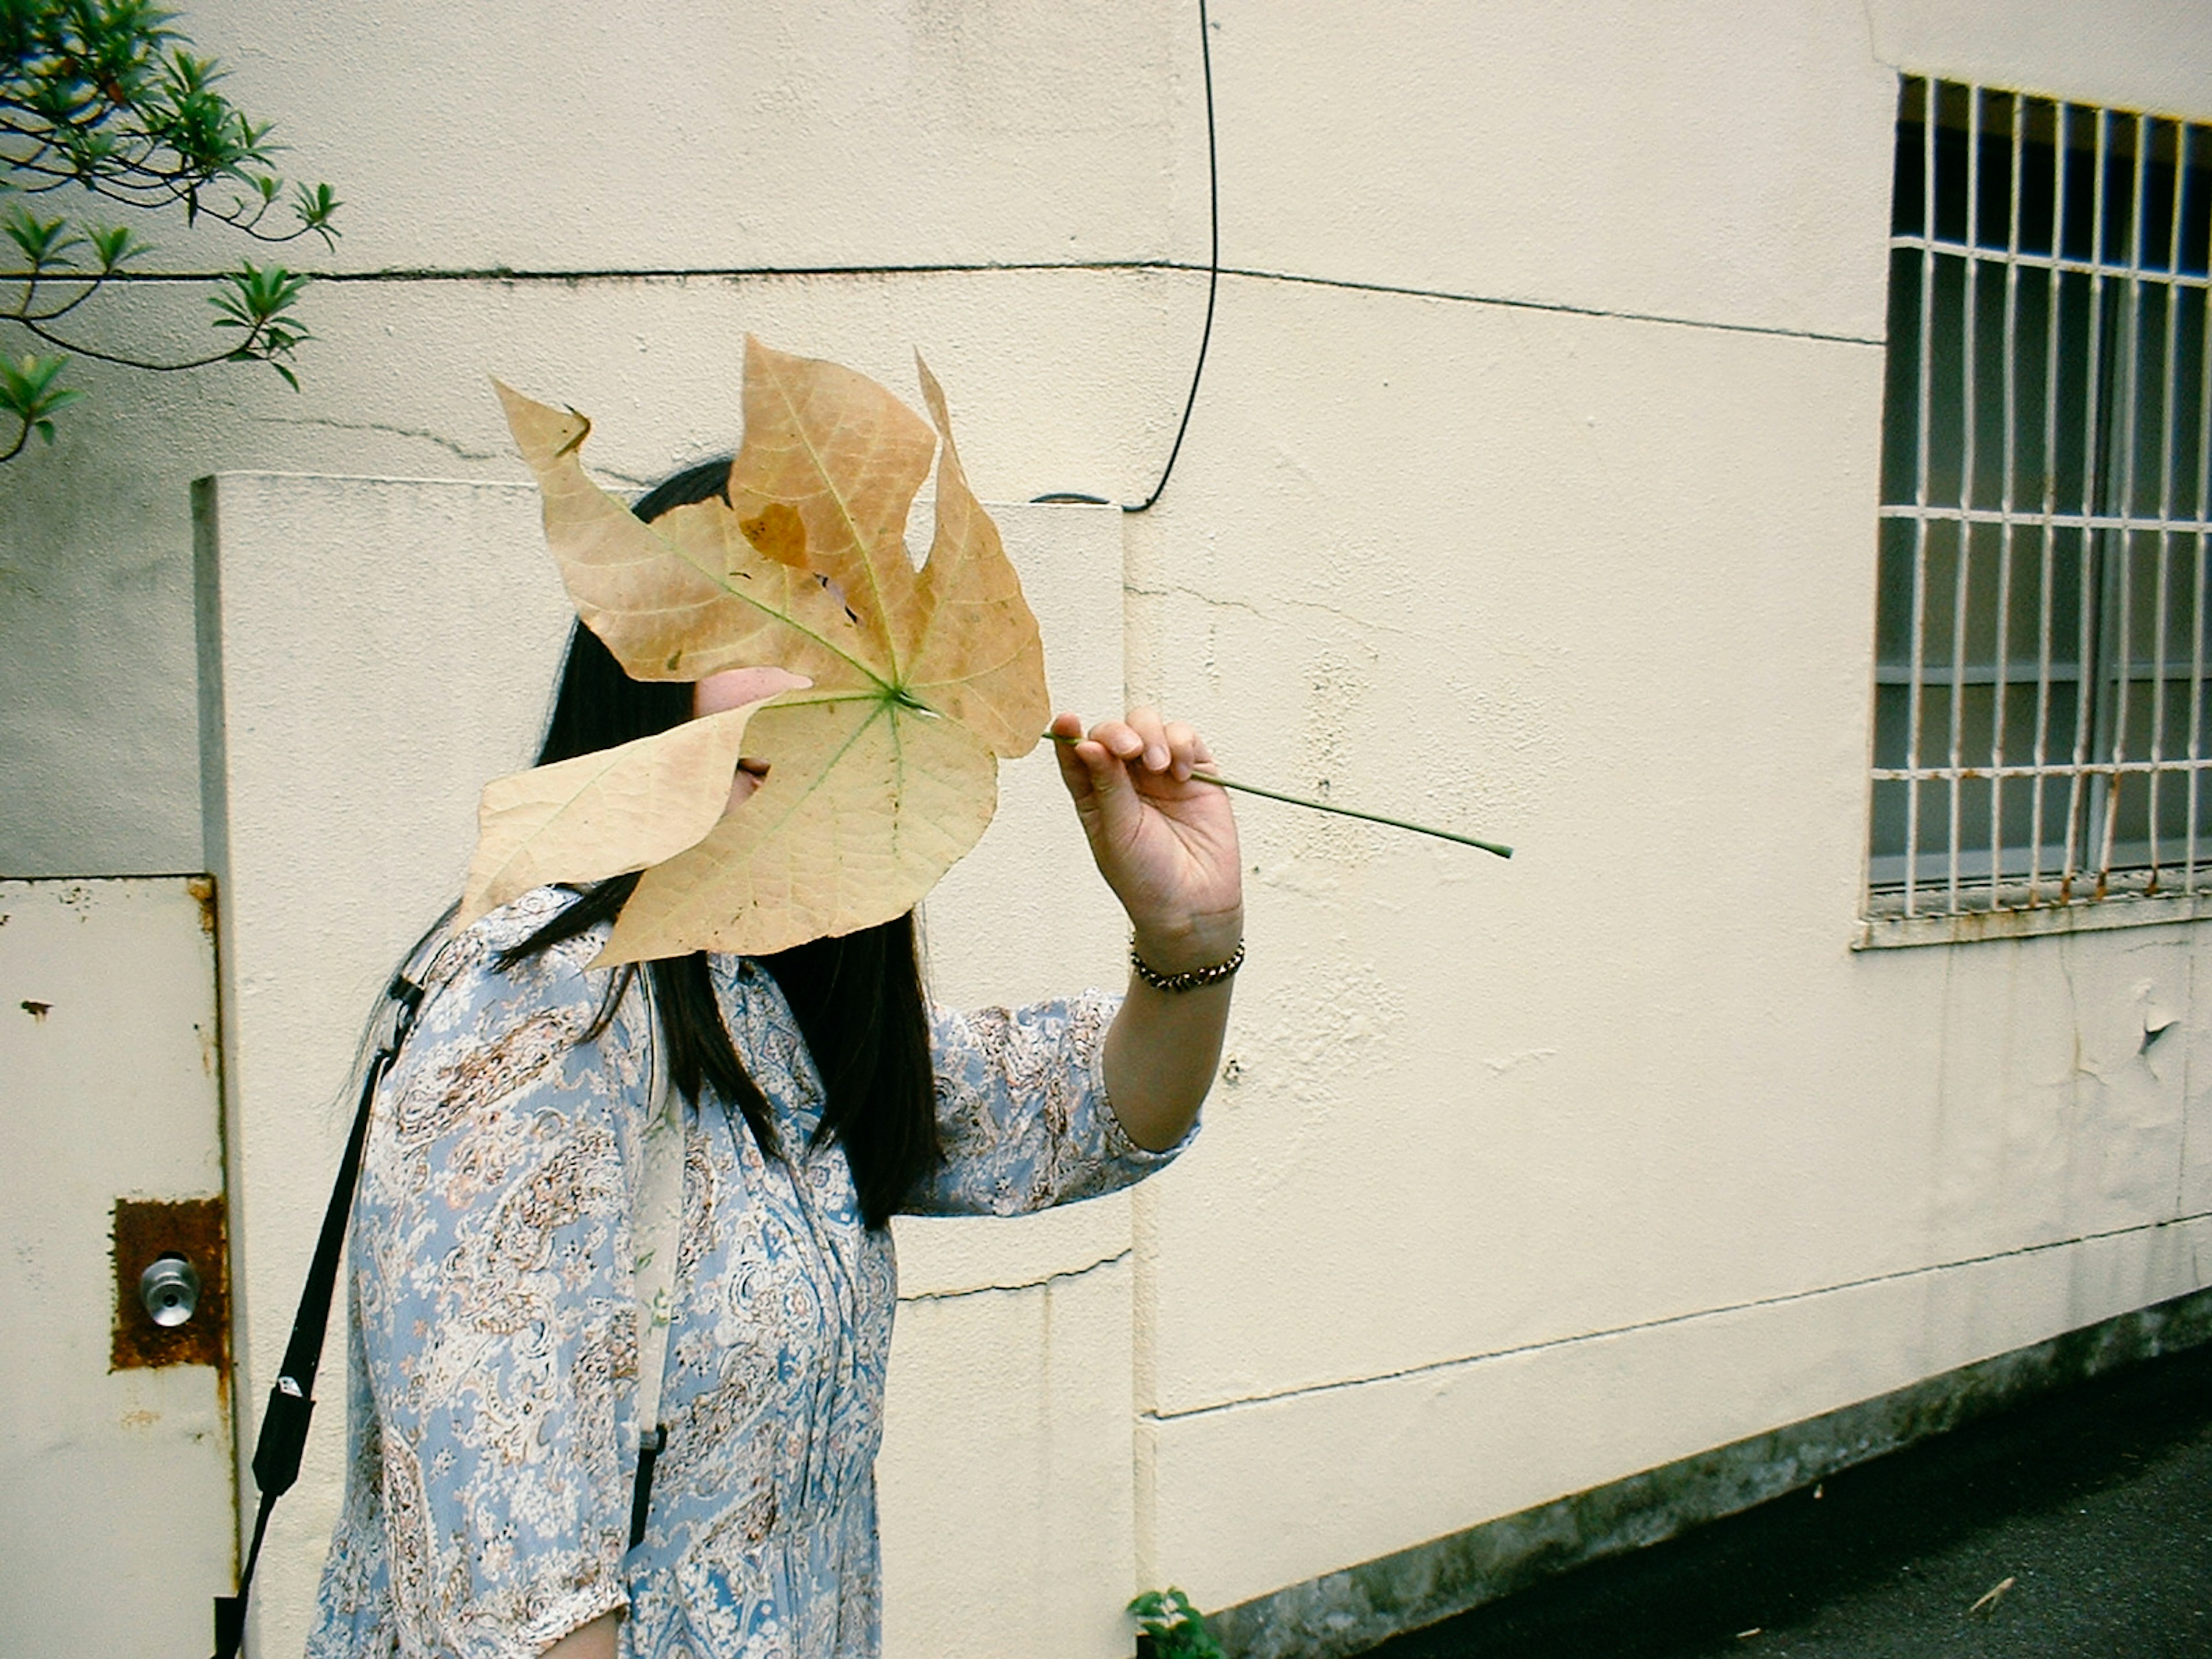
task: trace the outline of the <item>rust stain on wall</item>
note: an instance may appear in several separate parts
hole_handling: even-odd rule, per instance
[[[201,929],[211,941],[217,934],[217,913],[216,884],[212,875],[203,874],[191,877],[186,881],[186,890],[199,906]]]
[[[224,1201],[220,1196],[179,1200],[116,1200],[112,1229],[115,1294],[110,1370],[189,1364],[213,1365],[227,1382],[228,1370],[228,1245]],[[139,1300],[139,1281],[144,1269],[160,1257],[172,1254],[183,1256],[200,1275],[201,1287],[195,1312],[181,1325],[164,1328],[155,1323]]]

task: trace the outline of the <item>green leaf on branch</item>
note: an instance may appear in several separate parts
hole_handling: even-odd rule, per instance
[[[139,239],[129,227],[96,227],[88,233],[103,273],[116,271],[129,261],[151,251],[153,246]]]
[[[49,267],[67,268],[74,264],[74,252],[87,245],[85,237],[75,230],[64,217],[43,218],[18,205],[11,207],[0,221],[0,227],[28,263],[33,275]]]
[[[24,200],[68,188],[136,211],[181,209],[187,227],[210,219],[258,241],[279,243],[311,234],[334,246],[337,199],[327,185],[289,185],[271,167],[270,126],[240,112],[223,94],[224,68],[180,33],[175,15],[147,0],[0,0],[0,198],[15,198],[0,215],[16,286],[0,307],[0,320],[29,334],[31,343],[144,371],[171,372],[230,361],[267,362],[291,385],[298,381],[285,359],[311,336],[293,314],[305,277],[252,266],[217,282],[216,325],[240,337],[214,353],[161,356],[106,349],[82,328],[106,283],[149,246],[125,228],[29,210]],[[22,428],[0,460],[19,454],[30,431],[51,435],[47,414],[27,417],[10,404]]]
[[[235,272],[227,273],[222,280],[231,286],[209,299],[221,314],[216,326],[241,328],[255,332],[262,331],[292,308],[309,279],[276,265],[264,270],[247,261]],[[295,338],[310,337],[301,331]]]
[[[295,373],[280,359],[289,357],[297,344],[313,337],[305,328],[287,319],[309,278],[280,267],[258,268],[249,261],[238,271],[227,274],[223,280],[230,286],[209,297],[219,314],[214,327],[244,331],[245,337],[229,355],[236,360],[266,362],[296,392],[299,385]]]
[[[11,362],[0,357],[0,411],[18,422],[13,445],[0,455],[2,461],[19,453],[33,430],[49,445],[55,440],[51,415],[82,398],[81,392],[58,385],[58,376],[70,366],[67,357],[27,356]]]
[[[340,204],[327,183],[310,186],[303,185],[295,186],[294,210],[302,228],[320,236],[327,246],[332,246],[338,233],[330,223],[331,216]]]

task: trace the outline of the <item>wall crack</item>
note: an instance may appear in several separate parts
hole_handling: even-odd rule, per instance
[[[345,421],[326,416],[254,416],[255,423],[291,426],[310,426],[344,431],[374,432],[428,441],[465,460],[489,461],[512,459],[506,452],[473,449],[434,431],[380,422]]]
[[[1122,1250],[1080,1267],[1055,1272],[1037,1279],[1004,1283],[995,1282],[955,1290],[899,1293],[901,1303],[944,1302],[988,1294],[1007,1293],[1048,1287],[1057,1284],[1082,1279],[1113,1265],[1132,1260],[1133,1250],[1127,1246]]]
[[[1184,599],[1210,610],[1238,612],[1278,627],[1283,624],[1282,617],[1249,600],[1218,596],[1181,583],[1158,586],[1124,582],[1123,593],[1134,598]],[[1401,639],[1422,641],[1427,638],[1401,626],[1380,622],[1320,601],[1279,598],[1279,605],[1289,610],[1315,612],[1336,623]]]

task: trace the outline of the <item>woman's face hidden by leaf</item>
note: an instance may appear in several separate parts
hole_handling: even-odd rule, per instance
[[[588,478],[580,456],[590,422],[500,388],[517,441],[542,487],[547,537],[580,614],[635,678],[698,682],[701,711],[749,705],[760,682],[741,677],[772,665],[810,682],[753,708],[743,728],[743,753],[759,787],[672,853],[663,849],[696,823],[699,793],[659,775],[622,787],[690,804],[680,825],[658,807],[644,814],[658,833],[625,828],[634,848],[610,848],[604,826],[581,833],[591,813],[556,814],[534,841],[544,868],[560,865],[569,817],[601,865],[617,849],[646,853],[622,867],[647,871],[600,960],[615,963],[708,949],[757,955],[890,920],[910,908],[983,832],[995,807],[997,762],[1033,746],[1049,716],[1037,630],[995,527],[965,483],[940,388],[921,366],[927,423],[878,384],[842,366],[781,354],[748,340],[743,443],[731,469],[728,499],[677,509],[647,526]],[[917,570],[904,548],[905,520],[934,453],[939,467],[934,533],[927,562]],[[647,767],[695,765],[672,749]]]

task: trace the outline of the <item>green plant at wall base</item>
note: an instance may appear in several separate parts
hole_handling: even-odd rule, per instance
[[[1151,1638],[1151,1652],[1155,1659],[1226,1659],[1221,1646],[1206,1630],[1202,1617],[1181,1589],[1171,1587],[1164,1591],[1146,1591],[1129,1602],[1128,1610],[1136,1616],[1141,1635]]]
[[[228,362],[266,363],[297,389],[289,358],[310,336],[294,314],[306,277],[248,261],[211,279],[216,348],[159,356],[89,343],[88,303],[152,248],[131,228],[85,217],[86,197],[95,211],[182,210],[187,228],[210,219],[257,241],[278,244],[312,234],[331,245],[337,201],[327,185],[287,186],[270,167],[269,125],[250,120],[216,88],[224,72],[213,59],[195,54],[170,14],[143,0],[0,0],[0,251],[8,294],[0,301],[0,323],[21,331],[33,351],[12,362],[0,357],[0,462],[15,458],[33,433],[52,442],[54,414],[82,395],[58,382],[74,356],[161,374]]]

